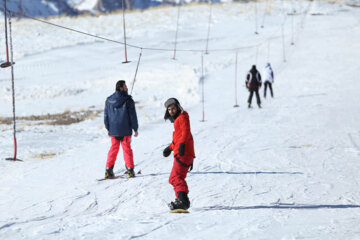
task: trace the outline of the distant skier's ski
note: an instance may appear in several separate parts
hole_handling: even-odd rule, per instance
[[[125,171],[123,175],[117,175],[111,178],[105,178],[97,179],[97,181],[112,180],[120,178],[125,179],[129,179],[127,171]],[[141,170],[140,170],[136,173],[139,175],[141,175]]]
[[[141,174],[141,170],[140,169],[137,173],[137,175],[140,175]],[[124,173],[124,175],[127,175],[128,173],[127,169]]]
[[[184,209],[173,209],[175,210],[171,210],[170,213],[188,213],[190,212]]]
[[[117,175],[119,176],[115,176],[111,178],[105,178],[97,179],[97,181],[112,180],[120,178],[124,179],[128,179],[128,177],[124,175]]]

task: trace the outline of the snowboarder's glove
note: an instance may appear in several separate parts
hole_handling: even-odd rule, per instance
[[[185,152],[185,143],[180,143],[178,151],[180,157],[181,155],[181,157],[184,156]]]
[[[172,150],[168,147],[164,149],[163,152],[163,156],[166,157],[167,157],[171,154]]]

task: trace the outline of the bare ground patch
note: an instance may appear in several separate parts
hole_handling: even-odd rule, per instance
[[[24,121],[31,125],[69,125],[87,120],[88,119],[92,119],[98,116],[103,113],[103,110],[97,110],[87,109],[89,110],[72,111],[66,111],[62,113],[54,114],[39,115],[35,115],[20,117],[16,117],[16,121]],[[0,124],[9,125],[13,123],[13,117],[0,117]]]
[[[52,158],[57,155],[55,154],[57,153],[40,153],[42,154],[35,155],[31,158],[38,159],[47,159]]]

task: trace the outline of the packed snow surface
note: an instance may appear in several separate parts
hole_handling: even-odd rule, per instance
[[[182,6],[180,12],[176,59],[173,52],[178,8],[165,8],[126,14],[128,44],[144,47],[132,94],[136,104],[140,127],[138,137],[132,139],[136,172],[143,172],[133,179],[121,179],[98,182],[103,176],[110,140],[104,127],[102,111],[106,97],[113,93],[117,79],[125,79],[131,91],[140,49],[127,46],[129,63],[121,64],[125,59],[123,45],[92,38],[29,19],[13,20],[12,29],[16,104],[18,149],[17,157],[24,162],[12,162],[3,160],[13,155],[11,68],[0,69],[0,239],[327,239],[360,239],[360,103],[359,99],[360,83],[360,9],[341,2],[293,1],[264,1],[244,4],[213,4],[208,46],[209,54],[189,50],[206,50],[210,5]],[[168,180],[173,162],[173,158],[163,158],[162,151],[171,141],[173,125],[163,120],[164,102],[168,97],[176,97],[190,116],[196,155],[193,171],[187,177],[191,206],[189,214],[170,214],[166,204],[176,197]],[[93,17],[47,19],[53,23],[123,42],[122,14]],[[267,61],[271,63],[275,72],[274,97],[264,99],[261,87],[262,109],[258,109],[253,98],[253,108],[247,109],[248,91],[244,88],[245,75],[254,63],[262,71]],[[121,149],[114,169],[118,175],[125,171]],[[65,116],[73,116],[73,123],[65,125]],[[203,117],[202,96],[204,96],[204,122],[200,121]],[[148,50],[144,48],[160,48],[168,51]],[[2,46],[1,59],[5,61],[6,57]],[[237,100],[239,108],[233,107]],[[1,34],[1,45],[5,42]],[[237,52],[237,73],[235,64]]]

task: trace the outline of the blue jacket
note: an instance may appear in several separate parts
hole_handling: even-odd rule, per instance
[[[132,130],[137,131],[138,129],[138,123],[137,116],[135,108],[135,104],[131,96],[127,92],[121,91],[116,91],[115,93],[108,97],[105,103],[104,120],[105,126],[111,136],[132,136]]]

